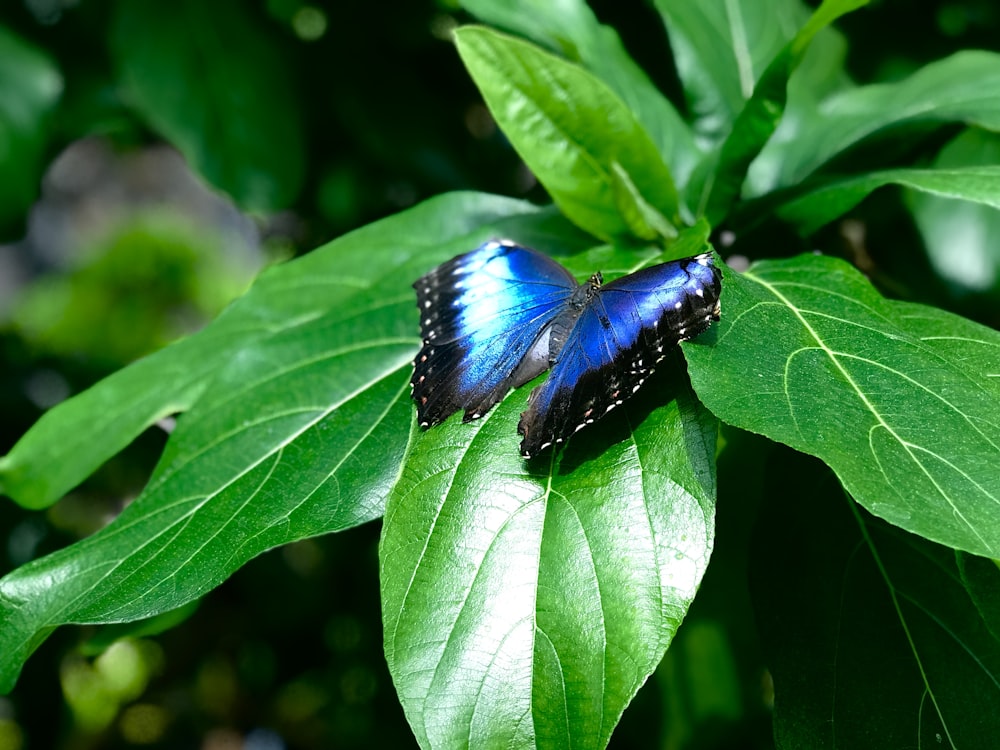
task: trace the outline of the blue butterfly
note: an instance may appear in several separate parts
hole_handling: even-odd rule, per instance
[[[563,266],[544,255],[506,240],[494,240],[440,265],[414,283],[421,317],[422,347],[415,360],[411,385],[420,424],[425,429],[464,409],[464,422],[480,418],[513,388],[524,384],[551,367],[551,375],[531,392],[518,426],[521,455],[528,459],[602,417],[636,392],[673,345],[702,333],[720,314],[721,274],[707,253],[646,268],[605,284],[599,271],[580,285]]]

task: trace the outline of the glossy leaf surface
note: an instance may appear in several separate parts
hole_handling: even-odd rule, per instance
[[[548,453],[525,465],[513,451],[496,451],[495,446],[514,443],[513,430],[526,404],[527,387],[515,392],[484,419],[452,431],[434,429],[419,437],[387,507],[380,553],[386,653],[405,711],[423,747],[604,747],[625,706],[660,661],[692,599],[707,563],[713,539],[715,420],[694,400],[676,359],[671,377],[658,379],[658,393],[603,419],[598,429],[580,432],[561,455]]]
[[[634,219],[652,206],[670,225],[676,226],[679,207],[671,175],[653,142],[629,109],[605,84],[581,68],[552,55],[531,44],[479,27],[464,27],[455,33],[461,57],[501,128],[565,215],[583,229],[603,239],[634,235],[634,227],[623,215],[621,201],[629,198],[615,174],[616,165],[622,169],[647,206],[626,207],[624,212]],[[640,236],[655,237],[655,227],[647,227]]]
[[[454,193],[351,234],[299,260],[273,268],[207,329],[123,370],[49,412],[0,463],[3,491],[35,504],[58,488],[46,476],[58,471],[64,491],[73,478],[82,478],[159,415],[185,410],[145,491],[112,524],[85,540],[14,570],[0,581],[0,683],[8,689],[25,659],[52,628],[69,622],[114,622],[147,617],[176,607],[208,591],[251,557],[281,543],[349,527],[379,516],[406,449],[412,417],[408,385],[411,359],[418,347],[416,312],[410,281],[433,264],[498,234],[512,233],[534,242],[551,230],[553,217],[523,203],[487,196]],[[573,232],[557,220],[565,244],[572,246]]]
[[[1000,369],[1000,333],[935,308],[885,300],[857,272],[840,260],[819,256],[801,256],[792,260],[758,262],[742,275],[730,273],[724,280],[723,315],[715,336],[684,345],[696,392],[712,412],[725,422],[764,435],[822,459],[833,468],[848,491],[869,511],[907,530],[958,549],[993,557],[1000,555]]]
[[[517,457],[516,428],[533,383],[514,391],[483,419],[463,425],[457,417],[414,438],[407,462],[387,504],[380,553],[384,628],[389,665],[410,723],[423,746],[604,747],[625,707],[661,659],[693,597],[708,562],[714,536],[715,456],[717,422],[692,395],[677,349],[634,400],[571,438],[566,449],[525,462]],[[609,279],[661,258],[600,248],[565,261],[581,280],[600,267]],[[708,226],[701,224],[681,235],[670,251],[685,256],[705,251]]]
[[[752,94],[757,80],[786,42],[796,33],[808,14],[800,3],[787,0],[768,0],[764,3],[747,0],[728,2],[721,0],[694,3],[681,0],[656,0],[655,5],[662,15],[668,30],[678,70],[698,134],[713,144],[719,143],[728,133],[736,117]]]
[[[610,87],[630,109],[656,144],[677,183],[684,182],[702,153],[695,145],[689,128],[673,105],[629,55],[617,33],[612,27],[600,23],[584,0],[565,0],[555,3],[545,0],[521,0],[499,3],[488,0],[462,0],[462,6],[482,21],[525,36],[583,66]]]

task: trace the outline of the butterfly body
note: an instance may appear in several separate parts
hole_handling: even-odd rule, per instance
[[[416,357],[411,385],[421,427],[429,427],[464,408],[464,422],[481,417],[512,388],[526,383],[551,368],[551,375],[532,392],[517,429],[522,436],[521,453],[527,459],[605,415],[638,390],[655,365],[677,342],[697,335],[718,319],[721,275],[708,254],[653,266],[604,284],[599,272],[580,285],[568,271],[549,257],[507,241],[491,241],[430,271],[415,283],[420,311],[423,347]]]

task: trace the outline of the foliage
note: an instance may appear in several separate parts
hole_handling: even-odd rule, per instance
[[[778,747],[881,747],[912,743],[974,748],[1000,734],[1000,646],[996,619],[1000,546],[1000,333],[918,299],[886,299],[861,271],[839,257],[828,226],[890,185],[903,185],[939,265],[947,266],[940,226],[950,218],[927,200],[961,205],[967,231],[995,224],[1000,192],[993,132],[1000,129],[1000,54],[968,50],[927,65],[901,80],[857,86],[845,75],[832,22],[862,3],[828,0],[811,14],[795,0],[655,2],[670,37],[686,105],[681,111],[662,94],[585,4],[489,3],[467,2],[469,12],[532,41],[473,24],[455,31],[457,51],[500,127],[552,198],[551,208],[472,191],[446,194],[342,236],[304,257],[268,270],[208,327],[126,367],[44,415],[0,462],[0,490],[30,509],[50,506],[156,421],[181,414],[146,488],[110,525],[76,544],[29,562],[0,579],[0,685],[11,690],[27,658],[57,627],[71,623],[117,623],[155,617],[200,598],[257,555],[273,547],[382,519],[379,563],[385,655],[410,726],[422,747],[605,747],[629,703],[668,653],[709,566],[736,553],[715,530],[716,494],[760,508],[758,533],[737,566],[750,568],[761,636],[774,680],[774,740]],[[475,425],[454,418],[425,434],[416,427],[406,385],[418,341],[411,282],[431,267],[492,237],[504,236],[556,256],[582,280],[599,267],[608,276],[725,244],[732,233],[752,255],[784,255],[724,273],[721,322],[695,341],[640,396],[559,451],[527,463],[517,456],[516,424],[531,388],[518,389]],[[251,209],[278,208],[301,188],[302,145],[287,129],[297,121],[272,53],[251,29],[189,97],[157,95],[171,74],[157,50],[186,28],[216,29],[239,5],[186,3],[148,29],[138,5],[125,4],[115,25],[115,46],[137,110],[211,182]],[[793,249],[824,241],[831,256],[758,250],[784,235]],[[224,94],[243,118],[198,120]],[[221,86],[227,64],[263,87]],[[995,268],[995,249],[967,241],[983,269]],[[905,281],[881,272],[882,287],[913,297]],[[282,152],[260,148],[261,137],[282,143]],[[754,473],[739,455],[764,457]],[[261,136],[239,130],[259,118]]]
[[[80,266],[68,274],[39,279],[18,301],[13,317],[14,325],[40,348],[66,355],[82,353],[98,361],[128,362],[161,347],[185,333],[185,322],[213,315],[240,293],[248,280],[241,279],[237,269],[227,273],[215,252],[225,239],[168,214],[150,213],[134,216],[78,254]]]

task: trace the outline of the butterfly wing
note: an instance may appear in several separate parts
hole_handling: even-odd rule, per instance
[[[442,421],[455,411],[465,409],[464,422],[482,416],[511,389],[537,376],[549,366],[548,337],[550,325],[579,285],[566,269],[548,257],[506,241],[492,241],[442,264],[414,283],[421,316],[422,347],[415,360],[411,384],[421,426],[426,428]]]
[[[654,367],[677,342],[697,336],[719,317],[721,274],[707,253],[698,256],[650,267],[608,283],[595,292],[567,337],[547,380],[533,391],[517,430],[523,437],[521,453],[527,459],[554,443],[562,442],[576,431],[598,419],[637,391]]]

